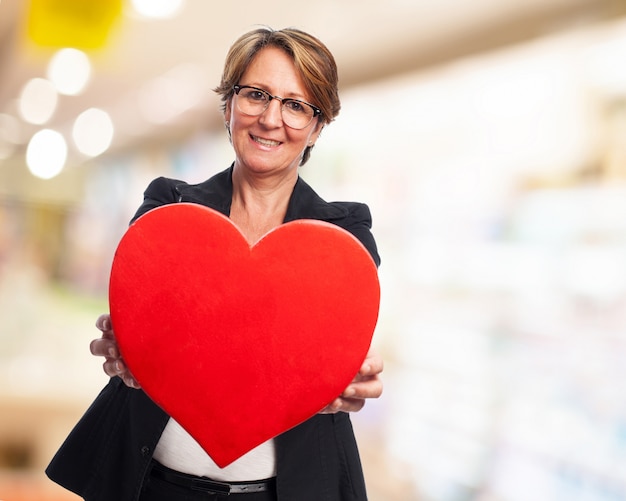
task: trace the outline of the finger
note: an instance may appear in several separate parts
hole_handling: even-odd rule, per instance
[[[103,365],[104,372],[110,377],[120,377],[126,386],[136,389],[140,389],[140,385],[134,378],[121,359],[107,359]]]
[[[343,412],[358,412],[364,407],[365,403],[365,399],[361,399],[341,398],[341,406],[339,410]]]
[[[110,377],[119,376],[126,381],[135,381],[135,387],[140,387],[124,362],[121,358],[112,359],[114,358],[107,357],[103,365],[105,371]]]
[[[115,336],[109,314],[102,314],[98,319],[96,323],[96,327],[102,332],[102,338],[110,339],[115,341]]]
[[[341,410],[342,404],[342,398],[338,397],[332,402],[319,412],[321,414],[334,414]]]
[[[384,367],[384,363],[382,357],[375,352],[370,351],[367,356],[362,365],[359,371],[359,375],[364,376],[373,376],[379,374],[383,371]]]
[[[112,330],[112,325],[111,321],[110,314],[106,313],[105,314],[101,314],[96,321],[96,327],[103,332]]]
[[[103,356],[113,358],[119,358],[120,356],[119,350],[116,343],[114,339],[108,339],[103,337],[92,340],[90,344],[90,351],[92,355],[97,356]]]
[[[365,403],[365,399],[354,398],[356,399],[348,398],[343,398],[341,397],[336,399],[330,404],[321,411],[319,412],[322,414],[335,414],[339,412],[358,412],[364,407]]]
[[[341,396],[344,398],[355,398],[359,399],[372,398],[377,398],[381,396],[383,391],[383,384],[381,379],[377,375],[364,380],[352,382],[344,391]]]
[[[134,389],[140,389],[140,385],[138,383],[130,373],[131,372],[127,372],[127,373],[122,376],[121,376],[123,381],[125,384],[127,386]]]
[[[105,373],[110,377],[121,376],[125,369],[125,367],[119,363],[122,362],[118,359],[107,358],[103,364],[103,368]]]

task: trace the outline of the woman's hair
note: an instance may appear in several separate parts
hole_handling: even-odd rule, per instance
[[[259,51],[266,47],[276,47],[285,51],[293,60],[296,70],[301,76],[312,101],[322,112],[318,119],[322,125],[330,123],[338,114],[340,109],[340,102],[338,94],[338,76],[336,64],[333,55],[323,43],[315,37],[300,30],[292,28],[279,30],[263,27],[248,32],[235,41],[228,52],[220,85],[213,90],[221,96],[223,112],[234,93],[233,86],[239,84],[242,76]],[[309,159],[312,147],[306,147],[300,166]]]

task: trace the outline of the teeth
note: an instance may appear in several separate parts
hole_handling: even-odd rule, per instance
[[[280,145],[281,143],[277,141],[263,139],[255,136],[252,136],[255,142],[257,142],[262,145],[270,147],[274,147]]]

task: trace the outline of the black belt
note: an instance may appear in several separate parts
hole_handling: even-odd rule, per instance
[[[205,477],[200,477],[179,472],[166,467],[153,460],[151,475],[167,482],[194,490],[210,493],[223,494],[233,494],[256,493],[274,490],[276,485],[276,479],[272,478],[258,481],[228,483],[211,480]]]

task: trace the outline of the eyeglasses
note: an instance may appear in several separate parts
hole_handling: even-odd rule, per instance
[[[294,129],[303,129],[307,127],[313,119],[322,113],[320,109],[309,103],[300,100],[275,96],[262,89],[250,86],[242,85],[235,85],[233,88],[237,97],[236,101],[237,107],[241,113],[251,116],[257,116],[262,114],[269,106],[271,100],[276,99],[281,102],[281,113],[284,124]]]

